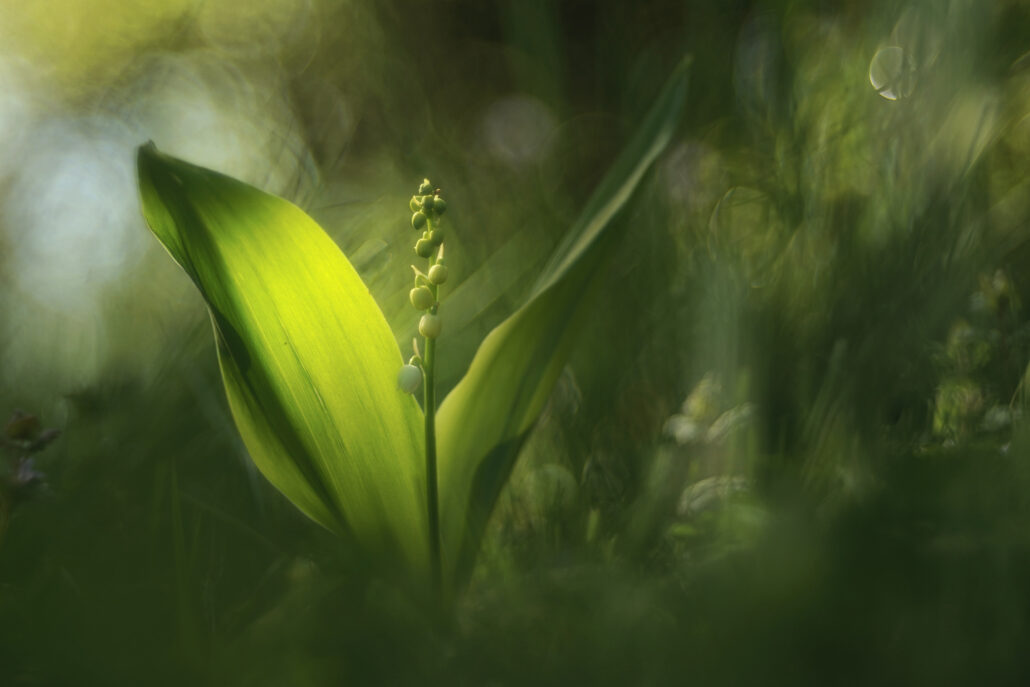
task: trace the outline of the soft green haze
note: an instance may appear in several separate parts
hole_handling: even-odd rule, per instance
[[[1030,280],[1030,7],[1024,0],[875,2],[643,0],[639,2],[339,0],[40,1],[0,3],[0,671],[0,685],[492,685],[1025,684],[1030,673],[1030,436],[1027,431]],[[425,569],[420,403],[394,386],[419,321],[408,298],[414,259],[408,198],[425,176],[446,195],[446,281],[435,365],[446,573],[453,586],[451,618],[429,613],[408,584]],[[684,56],[692,59],[684,109],[649,128],[646,117]],[[150,139],[159,151],[142,155],[154,195],[137,189],[136,149]],[[373,404],[390,425],[348,424]],[[307,389],[292,382],[308,360],[317,377]],[[356,394],[319,396],[345,377]],[[179,224],[211,228],[178,243]]]

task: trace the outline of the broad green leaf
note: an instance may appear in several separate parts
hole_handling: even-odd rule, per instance
[[[328,235],[298,207],[231,178],[161,154],[150,143],[138,151],[138,172],[143,212],[152,231],[196,285],[208,305],[214,327],[220,365],[231,410],[252,459],[270,482],[312,519],[355,542],[382,565],[400,566],[403,574],[424,575],[428,569],[428,542],[425,495],[423,416],[413,397],[396,389],[396,375],[403,361],[389,326],[360,277]]]
[[[529,301],[488,335],[479,348],[466,374],[439,407],[437,426],[442,534],[445,569],[453,580],[462,581],[470,572],[486,524],[519,452],[534,425],[576,341],[577,335],[594,303],[590,297],[601,276],[598,267],[610,256],[619,236],[608,230],[650,167],[668,143],[679,120],[685,98],[689,61],[682,61],[635,134],[589,200],[586,207],[543,272]]]

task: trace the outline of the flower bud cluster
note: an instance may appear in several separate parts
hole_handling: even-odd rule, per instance
[[[440,195],[440,189],[434,189],[429,180],[425,179],[409,202],[409,207],[412,211],[411,224],[416,231],[422,231],[422,235],[415,245],[415,251],[418,256],[424,258],[431,258],[437,248],[442,244],[444,237],[443,231],[440,225],[440,219],[446,210],[447,204]]]
[[[413,228],[421,233],[414,245],[414,251],[417,256],[428,261],[424,271],[413,265],[415,275],[413,288],[409,291],[409,300],[414,308],[423,313],[419,322],[419,332],[429,343],[440,335],[442,326],[439,314],[439,289],[447,280],[448,272],[444,259],[444,232],[441,221],[447,207],[446,201],[441,197],[441,191],[425,178],[409,201],[409,208],[413,214],[410,221]],[[417,389],[424,373],[423,362],[416,345],[416,352],[408,364],[402,367],[398,379],[398,387],[410,394]]]

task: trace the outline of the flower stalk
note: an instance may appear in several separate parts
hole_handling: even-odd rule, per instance
[[[439,223],[447,205],[427,178],[420,186],[416,195],[412,197],[409,206],[413,213],[411,223],[414,230],[422,232],[414,247],[415,255],[428,261],[424,272],[414,265],[414,286],[409,295],[412,305],[418,310],[424,312],[419,322],[418,331],[424,339],[424,356],[419,352],[417,338],[413,343],[414,355],[406,368],[417,365],[421,371],[423,386],[423,404],[425,427],[425,452],[426,496],[432,582],[437,592],[442,594],[442,572],[435,421],[436,413],[435,374],[436,341],[442,327],[439,315],[440,287],[447,279],[447,270],[444,261],[443,230]],[[414,388],[398,381],[404,391],[414,392]],[[411,371],[402,370],[402,377]]]

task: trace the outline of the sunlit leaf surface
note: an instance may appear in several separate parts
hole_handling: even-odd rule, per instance
[[[467,373],[442,404],[437,415],[439,448],[442,537],[446,569],[460,581],[470,571],[487,521],[522,446],[541,411],[571,351],[584,320],[594,304],[589,295],[598,277],[598,269],[617,243],[617,234],[606,231],[630,198],[637,185],[669,141],[680,116],[686,94],[689,61],[680,64],[635,135],[591,197],[584,210],[540,278],[529,302],[490,333],[475,355]]]
[[[233,415],[252,458],[267,478],[307,515],[328,528],[353,539],[382,564],[398,564],[419,575],[425,570],[428,552],[424,496],[422,414],[412,397],[396,389],[396,374],[403,361],[390,328],[360,277],[328,235],[298,207],[223,175],[162,155],[151,144],[139,150],[138,165],[143,211],[152,230],[201,291],[211,313],[223,377]]]

